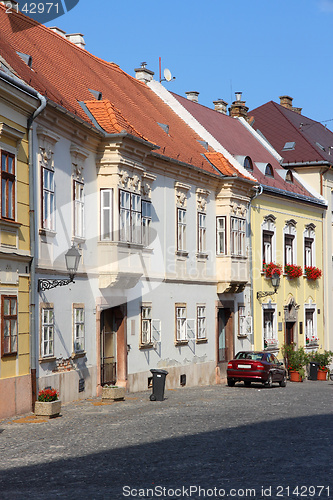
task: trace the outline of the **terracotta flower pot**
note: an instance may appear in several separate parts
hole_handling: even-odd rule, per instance
[[[298,371],[290,371],[290,382],[302,382],[302,378]]]
[[[319,369],[317,373],[317,380],[324,381],[326,381],[327,377],[327,370],[321,370]]]

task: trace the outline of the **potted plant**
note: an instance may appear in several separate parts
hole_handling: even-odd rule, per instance
[[[124,399],[126,390],[125,387],[121,387],[114,385],[107,385],[107,384],[102,387],[102,401],[114,400],[115,401],[123,400]]]
[[[289,279],[295,279],[303,275],[302,267],[292,264],[287,264],[286,266],[285,264],[284,271],[286,275],[287,275]]]
[[[266,264],[264,261],[263,266],[263,270],[267,279],[272,278],[272,276],[274,273],[278,275],[279,277],[282,273],[282,265],[271,262],[272,263]]]
[[[322,271],[318,268],[313,266],[306,266],[304,271],[307,279],[310,280],[315,280],[319,279],[322,275]]]
[[[321,380],[324,381],[327,379],[327,375],[329,372],[329,366],[332,361],[333,357],[333,352],[331,351],[323,350],[325,351],[321,353],[317,351],[309,355],[309,362],[313,362],[318,363],[318,365],[317,380]]]
[[[288,369],[291,382],[302,382],[305,375],[305,369],[304,367],[308,364],[309,358],[303,347],[299,347],[298,349],[295,349],[295,342],[290,344],[284,344],[282,347],[282,353],[285,359],[285,363]]]
[[[59,394],[57,390],[52,388],[47,388],[38,392],[38,399],[35,403],[35,407],[34,411],[35,415],[40,416],[46,416],[50,418],[56,417],[60,414],[61,406],[61,402],[59,398]]]

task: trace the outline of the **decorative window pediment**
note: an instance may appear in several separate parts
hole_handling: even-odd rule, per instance
[[[196,189],[197,203],[197,210],[200,212],[206,212],[207,204],[207,199],[210,193],[210,191],[205,189],[199,188]]]
[[[78,146],[74,144],[72,144],[70,148],[71,159],[72,167],[72,175],[75,181],[84,182],[83,171],[84,166],[84,162],[88,156],[88,153],[84,150]]]
[[[187,200],[188,192],[189,191],[191,186],[177,181],[175,184],[176,204],[177,206],[182,208],[186,208],[187,204]]]

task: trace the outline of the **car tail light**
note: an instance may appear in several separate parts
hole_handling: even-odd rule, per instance
[[[266,367],[262,364],[258,362],[259,363],[254,363],[254,368],[257,370],[264,370],[265,368]]]
[[[228,368],[233,368],[233,363],[231,362],[228,363]]]

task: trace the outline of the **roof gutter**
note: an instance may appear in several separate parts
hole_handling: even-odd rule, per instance
[[[332,166],[333,162],[331,162],[324,160],[321,161],[317,160],[318,161],[299,162],[285,162],[281,163],[281,166],[286,167],[297,167],[312,166],[325,165]]]
[[[319,206],[327,208],[327,201],[323,199],[323,200],[317,199],[319,198],[314,198],[308,197],[304,195],[298,194],[292,192],[288,192],[284,190],[264,185],[263,188],[264,192],[268,192],[274,195],[281,196],[288,198],[295,199],[308,203],[319,205]]]

